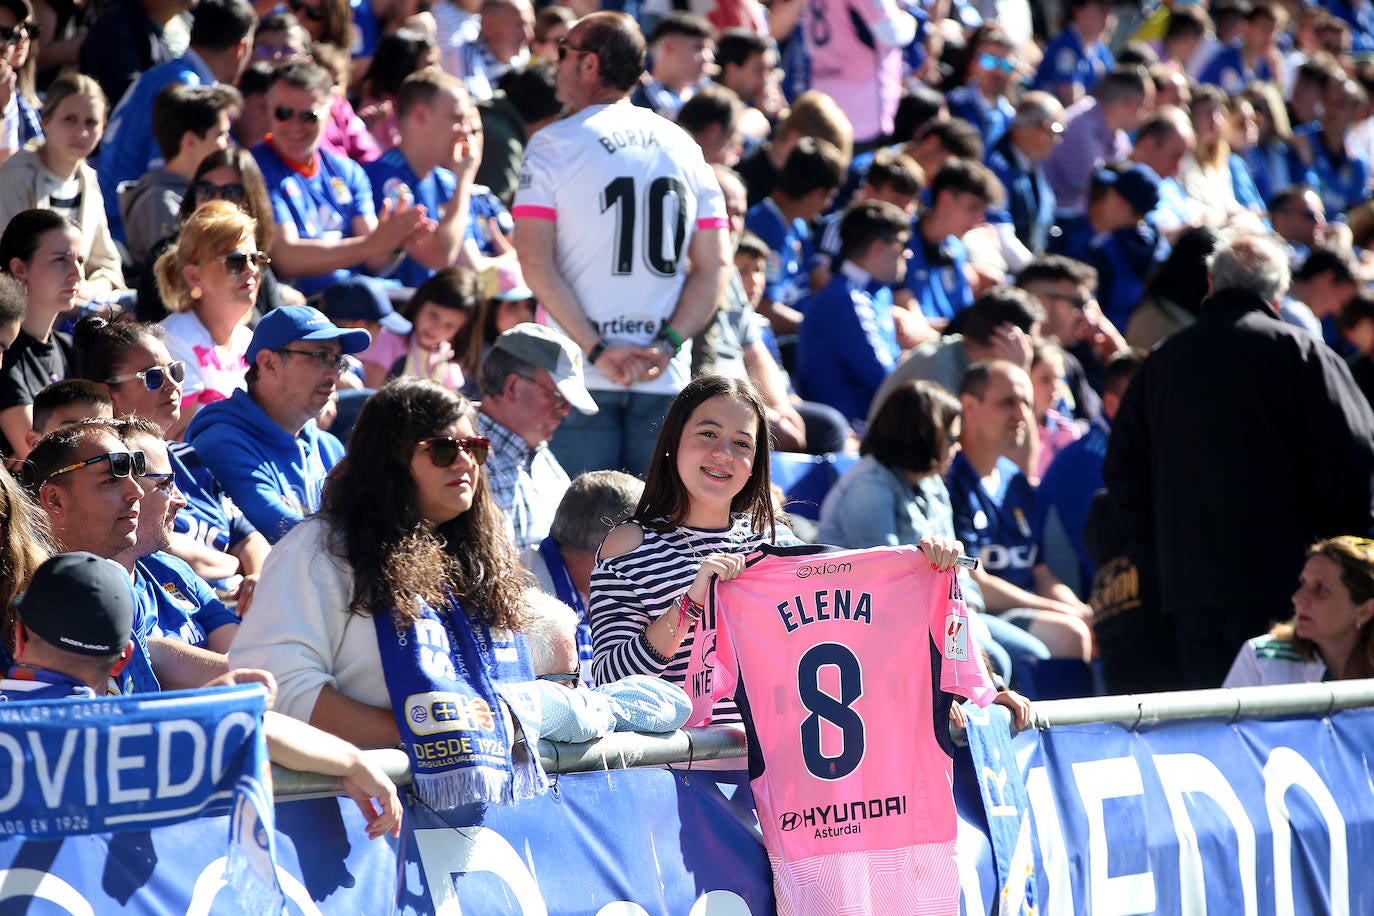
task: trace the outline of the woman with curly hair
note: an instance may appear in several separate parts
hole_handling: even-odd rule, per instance
[[[254,613],[246,619],[230,652],[233,665],[266,668],[278,679],[277,709],[365,747],[409,746],[418,784],[439,783],[435,798],[442,804],[472,790],[497,800],[522,791],[518,762],[511,773],[510,752],[520,744],[497,699],[496,684],[533,679],[522,628],[527,578],[512,549],[482,469],[489,444],[476,435],[474,407],[467,399],[429,380],[402,377],[384,386],[362,408],[347,455],[327,481],[320,512],[297,526],[273,548],[257,588]],[[498,732],[506,749],[504,776],[473,776],[486,762],[431,752],[430,744],[454,734],[446,725],[455,719],[476,726],[489,738]],[[409,730],[410,722],[427,722],[420,735]],[[433,708],[413,708],[429,696]]]

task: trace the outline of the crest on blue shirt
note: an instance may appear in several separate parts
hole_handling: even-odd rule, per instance
[[[411,189],[401,178],[393,176],[385,181],[383,185],[383,199],[391,202],[393,211],[401,210],[409,207],[414,202],[414,195]]]
[[[1056,69],[1061,73],[1071,73],[1076,69],[1078,58],[1077,53],[1071,48],[1065,47],[1060,50],[1056,58]]]
[[[345,181],[340,177],[334,177],[330,179],[330,185],[334,199],[340,205],[346,205],[352,202],[352,196]]]
[[[172,601],[187,607],[194,608],[195,606],[177,586],[174,582],[164,582],[160,584],[164,591]]]

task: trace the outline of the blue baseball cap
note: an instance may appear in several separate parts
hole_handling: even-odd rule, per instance
[[[351,277],[335,284],[324,291],[321,302],[323,312],[331,320],[357,320],[376,321],[384,328],[399,335],[408,335],[412,329],[412,323],[396,312],[392,306],[385,284],[376,278],[360,275]]]
[[[353,354],[364,350],[371,344],[371,335],[363,329],[341,329],[335,325],[319,310],[309,306],[283,306],[271,311],[259,321],[246,354],[247,361],[252,365],[262,350],[276,350],[298,341],[319,341],[338,340],[344,354]]]
[[[1152,169],[1142,163],[1125,163],[1120,166],[1101,168],[1093,176],[1093,183],[1114,188],[1132,207],[1135,212],[1142,215],[1150,212],[1158,205],[1160,178]]]

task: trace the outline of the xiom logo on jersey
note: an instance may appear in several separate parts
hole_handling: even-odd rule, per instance
[[[797,812],[786,812],[779,816],[779,828],[786,833],[799,828],[813,829],[815,839],[861,833],[864,821],[885,817],[903,815],[907,813],[907,796],[901,795],[862,801],[816,806]]]

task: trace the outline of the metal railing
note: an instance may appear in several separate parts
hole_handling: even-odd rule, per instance
[[[1096,723],[1116,723],[1132,728],[1166,721],[1200,718],[1268,718],[1302,715],[1327,715],[1340,710],[1374,706],[1374,679],[1320,683],[1111,696],[1036,702],[1032,708],[1032,727],[1037,729]],[[743,729],[727,726],[710,726],[657,735],[619,732],[586,744],[539,743],[540,758],[549,773],[569,773],[695,762],[743,757],[747,751]],[[274,789],[278,799],[335,795],[335,778],[273,767]],[[408,758],[402,750],[389,749],[366,752],[400,786],[411,782]]]

